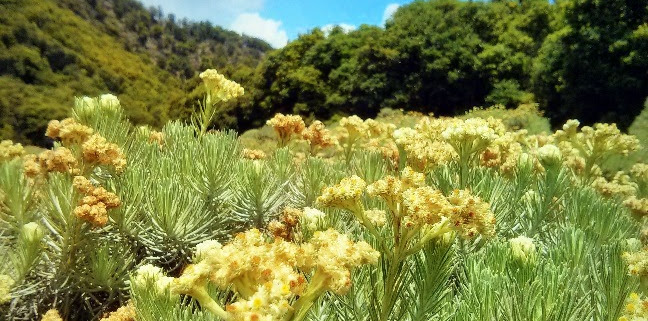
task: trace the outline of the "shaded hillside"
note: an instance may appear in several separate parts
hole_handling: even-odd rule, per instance
[[[192,106],[185,96],[197,85],[195,77],[202,68],[231,66],[224,73],[232,75],[231,70],[252,70],[269,46],[260,40],[240,36],[205,23],[192,24],[185,21],[178,23],[162,17],[156,10],[146,11],[138,2],[121,0],[99,1],[8,0],[0,2],[0,137],[24,142],[45,143],[41,138],[48,119],[66,117],[75,95],[94,95],[111,92],[118,96],[133,122],[159,126],[170,118],[181,115],[186,106]],[[139,21],[135,25],[128,21]]]

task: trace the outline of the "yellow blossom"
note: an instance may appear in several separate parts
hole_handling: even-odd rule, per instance
[[[619,320],[620,321],[643,321],[648,320],[648,300],[647,300],[638,294],[633,292],[628,297],[625,302],[625,307]]]
[[[494,236],[495,232],[495,215],[491,212],[489,203],[483,201],[478,197],[474,196],[467,190],[454,190],[447,198],[452,206],[450,213],[449,218],[452,223],[452,228],[465,238],[471,238],[479,234],[486,238]]]
[[[81,124],[72,118],[67,118],[61,121],[53,120],[49,122],[46,132],[46,136],[55,139],[61,139],[64,145],[80,144],[86,141],[93,132],[92,128]]]
[[[321,121],[316,120],[307,128],[302,132],[302,136],[309,144],[313,153],[316,148],[324,148],[335,145],[337,142],[330,132]]]
[[[19,143],[15,144],[10,140],[2,140],[0,143],[0,161],[10,160],[16,158],[22,157],[25,153],[23,146]]]
[[[86,178],[82,176],[76,176],[74,179],[73,184],[75,188],[85,195],[74,210],[74,214],[79,218],[90,223],[95,226],[104,226],[108,220],[108,210],[115,208],[121,205],[121,202],[117,196],[113,193],[109,192],[102,187],[96,187]]]
[[[105,138],[97,134],[94,134],[83,143],[82,148],[83,159],[90,163],[96,163],[100,165],[109,165],[114,167],[117,172],[122,172],[126,165],[126,159],[121,149],[116,144],[108,142]]]
[[[136,321],[136,311],[134,306],[131,301],[128,304],[119,308],[115,311],[110,313],[105,317],[100,320],[101,321]]]
[[[337,294],[344,294],[351,288],[351,269],[366,264],[375,264],[381,254],[376,251],[368,244],[362,241],[354,243],[345,235],[342,234],[332,229],[325,231],[317,231],[309,242],[302,247],[297,257],[298,261],[298,266],[308,271],[312,270],[316,271],[313,277],[312,283],[321,282],[324,289],[329,290]]]
[[[317,198],[317,203],[321,206],[328,207],[332,207],[349,210],[353,212],[359,210],[361,207],[361,197],[365,189],[366,185],[365,181],[355,175],[351,177],[343,178],[340,183],[333,186],[327,187],[323,190],[322,195]]]
[[[648,198],[638,198],[635,196],[629,196],[622,204],[627,207],[635,216],[639,217],[643,217],[648,216]]]
[[[369,134],[369,129],[366,123],[359,117],[354,115],[347,117],[343,117],[339,122],[340,126],[345,130],[349,141],[354,141],[360,138],[367,137]]]
[[[0,274],[0,305],[5,303],[11,300],[12,296],[11,295],[11,288],[13,287],[14,281],[10,276],[2,274]]]
[[[285,115],[278,112],[274,117],[266,122],[267,125],[272,127],[277,134],[279,138],[280,142],[280,148],[286,145],[294,135],[300,135],[305,128],[304,120],[298,115]]]
[[[221,101],[226,101],[244,95],[244,88],[235,82],[227,79],[215,69],[208,69],[199,74],[199,76],[203,81],[211,97]]]
[[[41,320],[42,321],[63,321],[59,313],[56,309],[50,309],[44,314]]]
[[[255,149],[250,149],[244,148],[242,151],[242,156],[247,159],[256,160],[264,159],[267,157],[265,153],[261,150]]]

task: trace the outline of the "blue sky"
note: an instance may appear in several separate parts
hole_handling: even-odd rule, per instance
[[[160,6],[166,14],[173,13],[179,18],[185,17],[191,20],[207,20],[213,23],[235,31],[264,39],[276,48],[284,46],[286,42],[296,38],[299,33],[304,33],[313,28],[331,26],[337,24],[349,29],[353,29],[362,24],[382,25],[386,17],[390,16],[398,6],[409,1],[403,0],[335,0],[320,1],[308,0],[162,0],[140,0],[147,6]]]

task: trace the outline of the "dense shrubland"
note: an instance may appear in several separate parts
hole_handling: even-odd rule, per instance
[[[604,169],[615,154],[630,155],[640,149],[638,138],[621,133],[614,124],[600,123],[590,127],[571,119],[552,134],[534,105],[523,105],[511,112],[498,108],[473,110],[464,117],[454,118],[384,110],[379,120],[348,116],[329,126],[316,120],[307,124],[300,116],[277,114],[266,122],[275,142],[265,150],[246,148],[234,132],[210,130],[219,105],[242,96],[244,89],[211,69],[201,74],[206,93],[189,122],[170,121],[159,132],[149,127],[134,127],[125,117],[121,102],[113,95],[77,98],[69,118],[49,122],[46,135],[57,142],[53,148],[37,154],[26,154],[21,145],[4,140],[0,145],[0,233],[5,260],[0,264],[0,311],[5,319],[20,320],[303,320],[637,320],[648,317],[645,218],[648,213],[648,165],[636,162],[623,172],[611,173]]]
[[[519,1],[477,1],[435,0],[415,2],[402,6],[386,24],[384,28],[364,25],[353,31],[346,33],[340,28],[326,34],[317,29],[301,36],[282,49],[271,52],[259,67],[259,96],[255,98],[254,114],[262,112],[269,118],[276,112],[291,113],[325,119],[337,114],[356,114],[362,117],[373,117],[383,108],[403,109],[449,116],[459,115],[475,106],[501,104],[512,108],[522,103],[538,102],[556,128],[570,118],[576,118],[587,124],[603,121],[616,123],[626,129],[641,109],[648,92],[647,62],[648,8],[645,2],[629,1],[567,0],[550,2],[543,0]]]
[[[58,1],[48,0],[0,1],[0,138],[46,146],[52,143],[43,136],[49,119],[68,116],[75,95],[95,96],[105,92],[113,92],[127,107],[123,111],[133,123],[161,127],[169,120],[188,116],[201,92],[193,92],[200,83],[198,72],[209,67],[216,67],[244,84],[260,59],[270,47],[260,40],[238,35],[207,23],[195,23],[163,16],[161,10],[147,10],[138,1],[128,0],[94,1],[74,0]],[[236,123],[230,119],[223,118],[216,125],[233,127]]]
[[[644,1],[614,0],[524,0],[463,1],[457,0],[416,1],[401,7],[384,27],[364,25],[346,34],[340,27],[326,34],[318,28],[303,34],[283,48],[269,52],[266,44],[248,37],[240,37],[209,24],[178,21],[171,15],[165,17],[158,8],[147,9],[133,0],[87,1],[73,0],[49,1],[3,1],[0,8],[0,137],[43,145],[51,143],[43,135],[49,117],[62,118],[68,113],[74,95],[94,95],[112,91],[127,107],[124,111],[131,121],[159,128],[169,119],[189,119],[202,92],[197,72],[214,66],[247,88],[248,94],[243,98],[219,107],[213,127],[243,130],[259,127],[277,112],[302,115],[309,120],[326,120],[354,114],[374,118],[383,108],[400,109],[447,116],[460,115],[476,106],[504,105],[509,108],[534,102],[538,102],[555,129],[572,117],[590,125],[596,122],[614,122],[625,130],[640,112],[648,91],[648,8]]]

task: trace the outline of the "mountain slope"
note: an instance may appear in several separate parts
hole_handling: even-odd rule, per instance
[[[3,0],[0,4],[0,138],[11,138],[21,142],[45,143],[41,138],[48,119],[65,117],[76,95],[95,95],[110,92],[119,97],[130,119],[137,123],[160,125],[185,105],[186,93],[192,91],[198,82],[194,79],[201,68],[229,65],[252,68],[270,47],[261,41],[250,38],[243,38],[205,24],[175,23],[163,20],[154,21],[139,30],[143,35],[146,30],[159,30],[149,36],[140,37],[120,20],[131,12],[141,15],[155,16],[135,1],[112,0],[108,1],[55,0]],[[102,7],[104,19],[95,19]],[[205,30],[199,35],[190,34],[200,29]],[[219,33],[230,38],[214,38]],[[224,56],[228,59],[214,59]],[[222,55],[229,50],[229,55]]]

